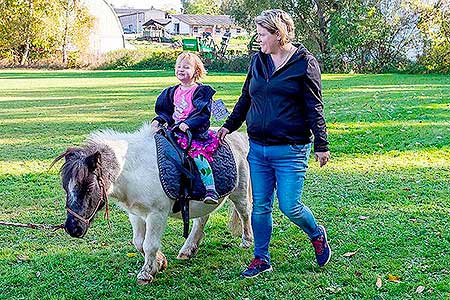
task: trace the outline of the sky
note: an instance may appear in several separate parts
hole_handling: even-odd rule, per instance
[[[151,8],[151,5],[152,6],[157,9],[167,10],[168,9],[174,9],[178,11],[180,11],[181,5],[181,1],[179,0],[106,0],[107,2],[117,8],[123,7],[140,8]]]

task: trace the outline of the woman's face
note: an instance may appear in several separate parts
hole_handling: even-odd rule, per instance
[[[180,61],[180,62],[176,64],[175,69],[175,74],[178,80],[183,83],[185,84],[192,83],[194,80],[195,67],[192,62],[189,61],[185,59],[184,59]]]
[[[276,52],[276,49],[280,47],[279,41],[278,40],[278,36],[275,34],[270,33],[267,29],[257,24],[256,26],[257,36],[257,40],[260,44],[261,47],[261,51],[266,54],[270,54]]]

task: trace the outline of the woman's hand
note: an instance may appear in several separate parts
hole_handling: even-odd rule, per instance
[[[184,132],[189,129],[189,126],[185,123],[183,122],[179,124],[179,129]]]
[[[314,153],[315,159],[315,161],[319,161],[320,163],[320,167],[324,166],[330,159],[330,152],[328,151],[324,152],[316,152]]]
[[[229,134],[230,131],[226,128],[222,127],[218,130],[217,135],[217,136],[219,140],[220,144],[224,144],[226,135]]]

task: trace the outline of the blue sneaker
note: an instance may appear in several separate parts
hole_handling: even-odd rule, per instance
[[[327,240],[327,236],[326,231],[324,226],[320,225],[319,226],[321,233],[321,235],[315,239],[311,240],[311,242],[315,250],[316,259],[319,266],[322,267],[328,263],[331,257],[331,250]]]
[[[215,204],[215,205],[219,204],[218,198],[218,194],[217,193],[215,190],[207,190],[205,196],[204,200],[202,201],[206,204]]]
[[[272,271],[272,267],[269,263],[264,260],[258,259],[259,258],[254,258],[246,270],[241,273],[241,277],[244,278],[251,278],[255,277],[264,272],[270,272]]]

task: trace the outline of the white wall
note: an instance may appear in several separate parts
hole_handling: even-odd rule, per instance
[[[175,24],[180,24],[180,29],[179,34],[184,35],[200,36],[204,32],[207,27],[213,27],[211,26],[194,26],[190,29],[190,25],[187,24],[173,17],[172,16],[171,22],[167,25],[165,27],[167,31],[171,34],[176,34],[175,31]],[[241,35],[246,35],[248,34],[242,27],[239,33],[237,32],[237,28],[231,28],[230,32],[232,37],[243,36]],[[221,29],[220,33],[216,33],[216,29],[213,29],[212,35],[218,37],[220,37],[225,33],[226,27],[221,27]],[[193,32],[193,27],[198,27],[198,32],[196,33]]]
[[[125,47],[124,40],[120,23],[112,8],[103,0],[84,0],[83,3],[88,9],[90,14],[95,18],[94,23],[94,27],[89,36],[90,43],[89,52],[94,55],[99,55],[112,50],[121,49]]]

